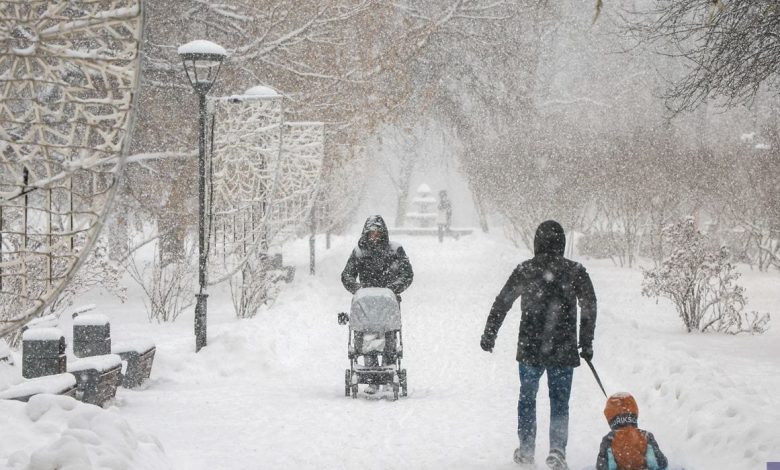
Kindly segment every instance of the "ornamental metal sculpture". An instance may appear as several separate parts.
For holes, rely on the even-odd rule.
[[[0,0],[0,337],[16,330],[57,297],[89,253],[109,210],[122,168],[131,129],[138,79],[142,18],[141,0],[68,1]]]

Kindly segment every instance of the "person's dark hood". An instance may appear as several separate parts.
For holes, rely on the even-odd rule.
[[[369,217],[368,217],[365,223],[359,240],[358,245],[361,249],[370,249],[371,245],[369,242],[367,233],[374,227],[378,229],[382,235],[379,244],[382,247],[387,247],[389,244],[389,236],[386,224],[383,218],[379,215],[374,215]]]
[[[560,256],[564,255],[566,241],[564,231],[561,225],[557,222],[553,220],[549,220],[540,224],[537,229],[534,240],[534,255],[549,254]]]

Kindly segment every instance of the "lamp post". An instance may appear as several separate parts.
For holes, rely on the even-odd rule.
[[[205,193],[206,175],[205,143],[206,127],[206,96],[216,81],[221,65],[227,54],[222,47],[209,41],[197,40],[178,47],[178,53],[182,60],[187,77],[194,90],[199,98],[199,136],[198,141],[199,151],[198,174],[199,209],[198,213],[199,229],[199,290],[196,296],[194,327],[196,343],[196,353],[207,344],[207,275],[206,228],[206,197]]]

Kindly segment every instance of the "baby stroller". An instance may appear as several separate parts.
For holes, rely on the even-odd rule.
[[[345,396],[357,398],[359,384],[392,386],[394,400],[407,395],[406,371],[400,367],[403,354],[400,307],[395,294],[388,288],[364,288],[357,291],[353,297],[349,314],[339,313],[339,324],[349,324],[348,353],[350,368],[345,370]]]

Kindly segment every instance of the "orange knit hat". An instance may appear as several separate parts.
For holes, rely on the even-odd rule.
[[[630,393],[622,392],[611,395],[607,401],[604,411],[606,419],[612,429],[618,428],[627,425],[637,426],[638,416],[639,411],[638,406],[634,398]]]

